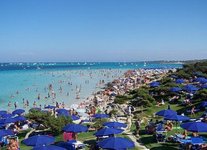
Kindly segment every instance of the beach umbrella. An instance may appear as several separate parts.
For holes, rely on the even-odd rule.
[[[163,119],[167,120],[178,121],[186,121],[190,120],[190,118],[186,116],[178,115],[170,115],[172,116],[167,116]]]
[[[186,85],[183,89],[188,92],[194,92],[200,89],[197,88],[197,87],[191,84],[187,84],[189,85]]]
[[[70,116],[72,120],[79,120],[80,118],[80,117],[76,115],[72,115]]]
[[[207,107],[207,101],[203,101],[200,105],[202,107]]]
[[[201,88],[206,89],[207,89],[207,84],[203,84],[201,87]]]
[[[182,124],[181,125],[182,128],[188,130],[186,131],[197,132],[207,132],[207,123],[199,122],[190,122]]]
[[[177,115],[177,112],[173,111],[175,110],[168,109],[166,110],[162,110],[156,113],[155,115],[166,117],[167,116]]]
[[[126,124],[118,122],[107,122],[103,123],[103,125],[111,128],[120,128],[121,127],[125,128],[128,126]]]
[[[56,146],[64,148],[68,150],[75,150],[75,146],[72,144],[70,143],[72,142],[67,141],[69,142],[65,142],[61,141],[62,142],[57,142],[59,143],[55,144]],[[75,143],[75,140],[71,140],[69,141],[74,141]]]
[[[69,116],[69,112],[61,112],[63,113],[58,113],[58,116]]]
[[[202,84],[203,84],[207,83],[207,79],[203,77],[199,77],[197,78],[193,81],[198,82]]]
[[[57,109],[56,112],[61,114],[65,114],[69,113],[69,111],[65,109]]]
[[[13,118],[4,118],[0,120],[0,124],[6,124],[11,123],[15,123],[17,121]]]
[[[55,106],[53,106],[49,105],[43,108],[48,109],[53,109],[57,107]]]
[[[79,124],[70,124],[66,125],[64,128],[63,126],[63,131],[68,132],[72,132],[77,133],[81,132],[85,132],[89,129],[87,127]]]
[[[150,87],[157,87],[161,84],[158,82],[151,82],[150,85]]]
[[[15,122],[19,121],[23,121],[28,120],[23,116],[17,116],[15,117],[14,118]]]
[[[5,137],[3,136],[13,135],[15,134],[11,131],[13,130],[7,130],[3,129],[1,130],[0,131],[0,138]]]
[[[0,116],[4,114],[7,114],[7,111],[1,110],[0,112]]]
[[[24,113],[26,111],[22,109],[17,109],[13,111],[12,114],[15,115],[20,115]]]
[[[180,87],[172,87],[171,89],[170,87],[170,92],[178,92],[182,90]]]
[[[98,137],[101,136],[106,136],[115,134],[119,134],[123,132],[124,131],[120,129],[110,128],[104,128],[99,130],[95,133],[93,134]]]
[[[41,145],[43,146],[38,146],[33,148],[32,150],[67,150],[64,148],[53,145]]]
[[[175,81],[177,84],[181,84],[185,82],[184,79],[176,79],[176,81]]]
[[[104,149],[109,149],[118,150],[130,148],[134,148],[135,146],[134,142],[125,138],[119,137],[112,137],[105,139],[99,142],[98,145],[100,147]]]
[[[4,118],[10,118],[14,116],[13,114],[2,114],[1,117]]]
[[[32,136],[22,141],[25,145],[30,146],[36,146],[49,145],[55,142],[55,138],[51,136],[43,135],[35,135],[37,136]]]
[[[102,119],[100,118],[109,118],[109,115],[105,114],[97,114],[99,113],[95,114],[91,117]]]

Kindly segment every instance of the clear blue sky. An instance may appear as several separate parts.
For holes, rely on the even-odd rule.
[[[173,60],[198,59],[207,58],[207,0],[0,0],[0,62],[15,61],[129,61],[152,60]]]

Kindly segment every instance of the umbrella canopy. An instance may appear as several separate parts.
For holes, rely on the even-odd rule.
[[[162,110],[156,113],[155,115],[166,117],[167,116],[177,115],[177,112],[174,111],[170,109],[166,109],[168,110]]]
[[[13,114],[2,114],[1,117],[4,118],[10,118],[14,116]]]
[[[128,126],[126,124],[118,122],[106,122],[104,123],[103,124],[103,125],[109,127],[114,128],[118,128],[122,127],[126,128]]]
[[[12,114],[15,115],[20,115],[24,113],[26,111],[22,109],[17,109],[13,111]]]
[[[15,119],[13,120],[18,121],[23,121],[28,120],[23,116],[17,116],[13,118]]]
[[[70,124],[66,125],[64,128],[63,126],[63,131],[68,132],[72,132],[77,133],[81,132],[85,132],[89,129],[87,127],[79,124]]]
[[[2,137],[10,135],[14,135],[14,133],[10,130],[6,130],[2,129],[4,130],[0,130],[0,137]]]
[[[61,142],[63,141],[60,142],[54,145],[56,145],[56,146],[64,148],[68,150],[75,150],[74,146],[70,143],[68,142]]]
[[[76,115],[71,115],[73,116],[70,116],[72,120],[79,120],[80,118],[80,117]]]
[[[119,134],[123,132],[124,131],[120,129],[108,128],[104,128],[99,130],[95,133],[93,134],[98,137],[100,136],[104,136],[116,134]]]
[[[24,140],[23,141],[24,144],[28,146],[38,146],[47,145],[51,144],[55,142],[55,138],[50,136],[44,135],[35,135],[37,136],[32,136]]]
[[[134,148],[135,146],[134,142],[125,138],[119,137],[112,137],[108,138],[99,142],[98,145],[100,147],[104,149],[109,149],[118,150],[130,148]]]
[[[69,111],[65,109],[57,109],[56,112],[59,113],[65,113],[63,114],[69,113]]]
[[[7,111],[1,110],[0,112],[0,116],[4,114],[7,114]]]
[[[150,87],[157,87],[161,84],[158,82],[151,82],[150,85]]]
[[[177,87],[172,87],[171,89],[170,87],[170,92],[178,92],[182,90],[181,88]]]
[[[181,84],[185,82],[184,79],[178,79],[175,81],[177,84]]]
[[[199,77],[197,78],[193,81],[198,82],[202,84],[203,84],[207,83],[207,78],[201,77]]]
[[[95,114],[91,117],[98,118],[109,118],[109,115],[105,114]]]
[[[194,92],[200,89],[197,88],[197,87],[191,84],[187,84],[189,85],[186,85],[183,89],[188,92]]]
[[[0,120],[0,124],[5,124],[17,122],[16,121],[14,118],[4,118]]]
[[[170,115],[172,116],[167,116],[163,119],[167,120],[180,121],[186,121],[190,120],[190,118],[186,116],[178,115]]]
[[[182,124],[181,125],[182,128],[188,130],[186,131],[197,132],[207,132],[207,123],[199,122],[190,122]]]
[[[55,106],[53,106],[49,105],[43,108],[48,109],[53,109],[57,107]]]
[[[200,105],[202,107],[207,107],[207,101],[203,101]]]
[[[206,89],[207,89],[207,84],[204,84],[200,87]]]
[[[32,150],[67,150],[64,148],[52,145],[44,145],[42,146],[38,146],[33,148]]]

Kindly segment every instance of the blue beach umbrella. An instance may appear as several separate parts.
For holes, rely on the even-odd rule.
[[[186,85],[183,89],[188,92],[194,92],[200,89],[195,86],[191,84],[187,84],[189,85]]]
[[[70,124],[66,125],[64,128],[63,126],[63,131],[68,132],[72,132],[77,133],[81,132],[85,132],[89,129],[87,127],[79,124]]]
[[[119,134],[123,132],[124,131],[120,129],[110,128],[104,128],[99,130],[95,133],[93,134],[98,137],[100,136],[104,136],[116,134]]]
[[[13,118],[4,118],[0,120],[0,124],[6,124],[11,123],[15,123],[17,121]]]
[[[49,145],[55,142],[55,138],[51,136],[43,135],[35,135],[37,136],[32,136],[24,140],[23,141],[24,144],[28,146],[36,146]]]
[[[206,89],[207,89],[207,84],[203,84],[201,87],[201,88]]]
[[[155,115],[166,117],[167,116],[177,115],[177,112],[174,111],[170,109],[166,109],[168,110],[162,110],[156,113]]]
[[[180,84],[184,83],[184,79],[177,79],[175,82],[178,84]]]
[[[118,122],[107,122],[103,123],[103,125],[111,128],[120,128],[121,127],[125,128],[128,126],[126,124]]]
[[[179,87],[172,87],[171,89],[170,87],[170,92],[180,92],[182,89]]]
[[[41,145],[43,146],[38,146],[33,148],[32,150],[67,150],[64,148],[53,145]]]
[[[151,82],[150,85],[150,87],[156,87],[160,86],[160,83],[158,82]]]
[[[14,116],[13,114],[2,114],[1,117],[4,118],[10,118]]]
[[[70,112],[69,111],[65,109],[57,109],[56,112],[61,114],[65,114]]]
[[[190,120],[190,118],[186,116],[178,115],[170,115],[172,116],[167,116],[163,119],[167,120],[178,121],[186,121]]]
[[[4,130],[0,130],[0,138],[6,136],[10,135],[14,135],[14,133],[10,130],[6,130],[2,129]]]
[[[182,128],[188,130],[186,131],[197,132],[207,132],[207,123],[199,122],[190,122],[182,124],[181,125]]]
[[[202,84],[203,84],[207,83],[207,79],[203,77],[199,77],[197,78],[193,81],[198,82]]]
[[[55,106],[53,106],[49,105],[44,108],[46,109],[53,109],[57,107]]]
[[[0,112],[0,116],[4,114],[7,114],[7,111],[1,110]]]
[[[134,142],[125,138],[119,137],[112,137],[105,139],[99,142],[98,145],[100,147],[104,149],[108,149],[119,150],[130,148],[134,148],[135,146]]]
[[[207,101],[203,101],[200,105],[202,107],[207,107]]]
[[[68,150],[75,150],[75,146],[69,142],[65,142],[61,141],[62,142],[57,142],[59,143],[55,144],[56,146],[64,148]]]
[[[17,109],[13,111],[12,114],[15,115],[20,115],[24,113],[26,111],[22,109]]]
[[[76,115],[71,115],[73,116],[70,116],[72,120],[79,120],[80,118],[80,117]]]
[[[109,115],[105,114],[95,114],[91,117],[102,119],[100,118],[109,118]]]
[[[14,118],[15,122],[19,121],[23,121],[28,120],[23,116],[17,116],[15,117]]]

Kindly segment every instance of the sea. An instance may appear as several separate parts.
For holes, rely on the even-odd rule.
[[[28,110],[33,107],[40,107],[42,108],[46,105],[56,105],[57,103],[66,107],[69,107],[73,104],[78,104],[83,101],[89,98],[91,95],[100,90],[109,82],[113,81],[113,80],[122,76],[127,70],[134,69],[165,69],[182,68],[182,63],[176,62],[171,63],[169,62],[60,62],[55,63],[53,62],[31,62],[25,63],[0,63],[0,110],[6,110],[10,112],[16,108],[19,108]]]

